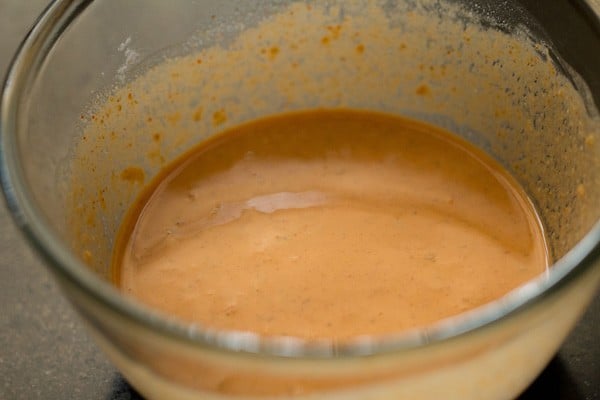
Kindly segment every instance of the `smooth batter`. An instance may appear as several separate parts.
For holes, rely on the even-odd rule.
[[[342,340],[361,335],[387,334],[426,325],[496,299],[547,269],[547,251],[540,221],[524,192],[500,165],[468,143],[430,125],[385,114],[346,110],[321,110],[270,117],[234,128],[208,141],[176,161],[157,178],[126,219],[117,242],[114,262],[115,278],[122,289],[149,306],[211,328],[254,332],[266,335],[290,335],[309,339],[324,338]]]

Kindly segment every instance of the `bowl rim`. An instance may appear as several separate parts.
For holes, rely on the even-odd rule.
[[[148,308],[122,295],[116,288],[99,278],[84,265],[56,235],[40,208],[36,205],[31,192],[25,183],[25,172],[19,156],[17,126],[20,105],[29,83],[33,80],[53,46],[71,22],[81,14],[93,0],[54,0],[42,13],[29,33],[22,42],[8,69],[0,100],[0,180],[7,206],[15,222],[31,246],[35,248],[58,278],[78,289],[102,306],[143,327],[176,340],[215,350],[299,358],[317,358],[350,357],[382,354],[394,351],[406,351],[454,339],[497,324],[501,321],[514,316],[554,295],[594,266],[594,262],[600,255],[600,220],[596,222],[588,233],[564,256],[550,267],[547,272],[517,288],[497,300],[462,314],[444,319],[426,327],[384,336],[366,336],[342,343],[326,340],[309,340],[292,337],[263,337],[257,334],[245,332],[207,329],[196,324],[185,323]],[[599,23],[599,11],[589,6],[589,10]]]

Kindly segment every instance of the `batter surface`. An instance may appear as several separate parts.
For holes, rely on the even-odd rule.
[[[210,328],[247,331],[268,335],[290,335],[309,339],[324,338],[343,340],[360,335],[386,334],[425,325],[492,301],[547,269],[548,258],[541,224],[525,193],[501,166],[475,147],[440,129],[419,122],[385,114],[348,110],[319,110],[280,115],[251,122],[214,137],[180,158],[156,178],[126,218],[117,241],[114,262],[115,279],[122,290],[151,307]]]

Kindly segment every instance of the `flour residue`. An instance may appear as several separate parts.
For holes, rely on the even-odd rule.
[[[266,115],[288,111],[319,108],[352,108],[378,110],[428,120],[473,141],[496,157],[519,178],[537,206],[544,221],[554,257],[559,257],[585,233],[596,216],[589,205],[600,199],[593,171],[598,170],[599,142],[588,139],[598,134],[597,124],[587,113],[583,98],[557,66],[544,42],[536,42],[521,28],[496,29],[497,24],[482,25],[480,16],[451,2],[428,0],[409,2],[331,0],[324,2],[291,2],[252,13],[216,18],[214,27],[204,27],[182,47],[182,55],[164,60],[122,84],[118,82],[133,64],[139,64],[134,36],[119,47],[125,58],[122,75],[117,76],[118,87],[109,95],[99,100],[84,117],[84,138],[74,149],[71,186],[66,208],[70,211],[73,245],[98,270],[106,274],[114,237],[124,214],[141,189],[140,185],[121,179],[120,172],[131,166],[142,169],[146,177],[153,177],[165,164],[199,142],[231,126]],[[585,196],[581,196],[578,187],[585,187]],[[162,140],[152,140],[158,132]]]

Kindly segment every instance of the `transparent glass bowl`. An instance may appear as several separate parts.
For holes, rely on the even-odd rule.
[[[599,286],[600,145],[597,106],[600,96],[600,24],[594,2],[554,2],[552,6],[533,1],[511,2],[480,1],[422,2],[427,7],[417,8],[409,2],[315,1],[308,7],[295,1],[103,1],[56,1],[48,7],[22,45],[6,78],[0,111],[2,184],[9,208],[31,244],[39,251],[94,337],[130,382],[148,398],[243,398],[296,396],[302,398],[513,399],[547,365]],[[398,113],[424,119],[452,130],[489,152],[514,173],[541,212],[555,262],[546,274],[493,303],[426,328],[387,337],[368,337],[344,344],[326,342],[308,343],[296,338],[262,338],[248,333],[211,331],[161,315],[124,296],[109,283],[110,251],[119,222],[142,185],[113,179],[132,164],[149,177],[188,147],[228,126],[263,115],[314,107],[357,107]],[[158,122],[171,138],[158,144],[149,139]],[[222,126],[209,116],[226,109],[228,121]],[[361,38],[336,32],[336,24],[362,34]],[[206,117],[200,125],[191,124],[199,108]],[[207,67],[200,74],[190,64]]]

